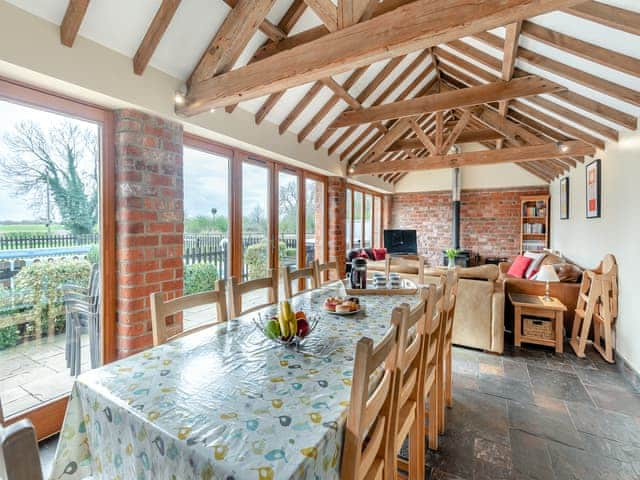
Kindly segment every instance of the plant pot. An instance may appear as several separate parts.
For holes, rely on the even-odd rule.
[[[451,269],[455,269],[456,265],[455,262],[455,258],[453,257],[448,257],[448,268]]]

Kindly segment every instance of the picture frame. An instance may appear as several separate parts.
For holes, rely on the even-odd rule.
[[[602,202],[601,193],[601,159],[597,159],[586,165],[586,217],[588,219],[601,217],[601,206]]]
[[[569,219],[570,215],[569,197],[570,195],[570,181],[569,177],[563,177],[560,181],[560,219],[563,220]]]

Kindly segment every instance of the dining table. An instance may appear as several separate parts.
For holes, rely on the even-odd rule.
[[[302,311],[318,325],[300,346],[283,346],[266,337],[256,325],[256,318],[267,319],[277,314],[277,304],[210,327],[82,374],[76,379],[70,397],[50,477],[57,480],[83,479],[190,479],[207,480],[338,479],[340,475],[341,451],[350,398],[355,348],[359,339],[365,336],[376,342],[382,339],[389,327],[393,308],[403,302],[413,307],[420,302],[420,293],[397,295],[364,295],[360,297],[361,311],[348,317],[326,312],[322,305],[328,296],[346,296],[343,282],[335,282],[295,297],[291,301],[294,311]]]

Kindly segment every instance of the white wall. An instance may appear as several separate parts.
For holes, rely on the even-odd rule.
[[[605,254],[611,253],[616,256],[619,266],[620,297],[619,302],[619,317],[617,321],[616,344],[618,351],[636,371],[640,371],[640,283],[640,132],[622,134],[619,144],[608,143],[606,152],[598,152],[602,165],[602,216],[598,219],[585,219],[585,165],[579,165],[570,172],[570,220],[559,220],[559,180],[554,181],[551,186],[551,246],[584,267],[595,267]]]
[[[149,66],[142,77],[133,74],[132,59],[78,35],[73,49],[61,45],[58,26],[26,12],[4,1],[0,0],[0,76],[40,87],[109,108],[133,107],[184,124],[186,131],[258,154],[328,175],[345,175],[345,167],[336,156],[329,156],[325,149],[315,150],[311,142],[298,143],[295,135],[289,132],[279,135],[276,125],[266,121],[256,125],[252,114],[238,108],[230,115],[222,110],[187,118],[174,115],[174,93],[184,82]],[[373,188],[389,192],[393,190],[392,185],[373,182]],[[358,180],[369,184],[368,178]]]

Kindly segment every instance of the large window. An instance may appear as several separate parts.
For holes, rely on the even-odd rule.
[[[357,248],[369,248],[382,246],[382,195],[353,186],[346,191],[346,245],[347,251]]]
[[[197,139],[186,135],[183,157],[184,205],[184,294],[191,294],[212,289],[217,279],[225,279],[230,275],[229,266],[229,199],[229,172],[231,152],[202,143]],[[189,329],[199,324],[214,321],[217,315],[217,308],[212,305],[185,310],[183,317],[184,328]]]
[[[28,88],[0,81],[0,398],[5,416],[11,421],[27,416],[34,422],[40,437],[54,433],[62,420],[66,400],[76,376],[114,358],[114,286],[104,284],[114,274],[114,238],[103,238],[103,231],[113,231],[114,219],[113,160],[106,145],[112,145],[112,118],[108,112]]]

